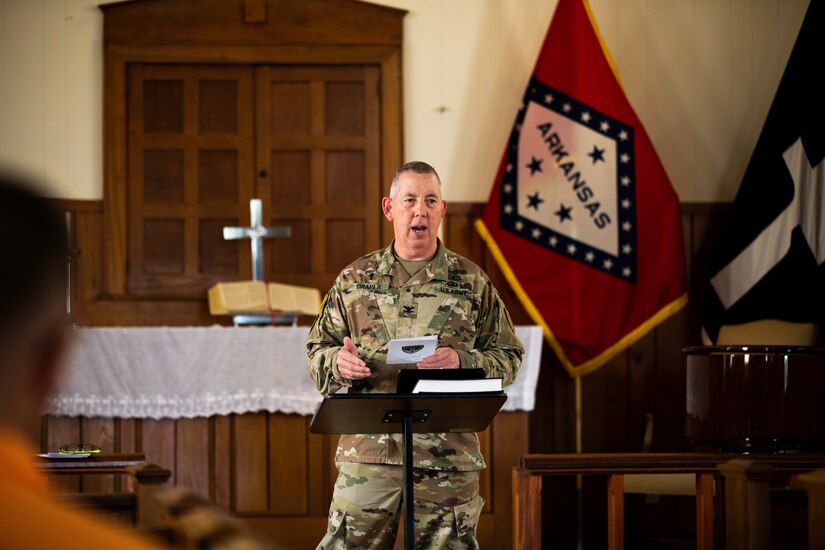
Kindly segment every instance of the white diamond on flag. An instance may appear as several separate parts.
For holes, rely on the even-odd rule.
[[[600,133],[540,105],[531,102],[527,108],[520,140],[517,168],[518,172],[518,199],[516,207],[519,215],[563,235],[614,255],[618,255],[617,218],[617,193],[615,178],[617,154],[614,141]],[[540,169],[536,170],[532,159],[541,159]],[[558,212],[562,205],[571,210]],[[594,150],[600,153],[589,156]]]
[[[511,134],[508,163],[509,181],[502,191],[509,196],[504,209],[511,217],[501,227],[570,258],[616,276],[618,272],[612,269],[615,264],[627,269],[624,274],[635,272],[636,217],[632,128],[534,79]],[[552,105],[546,102],[546,95],[553,95]],[[592,120],[599,120],[599,124],[587,124]]]

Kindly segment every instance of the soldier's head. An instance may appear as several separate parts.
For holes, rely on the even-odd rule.
[[[382,209],[386,218],[393,223],[395,242],[395,253],[403,259],[412,260],[428,259],[435,254],[437,247],[437,234],[448,204],[442,199],[440,178],[433,167],[424,162],[414,161],[403,165],[398,171],[393,179],[389,196],[382,199]]]
[[[52,388],[64,343],[67,241],[64,217],[35,192],[36,184],[18,175],[13,175],[0,169],[0,253],[3,267],[0,271],[0,374],[0,425],[18,431],[30,433],[38,427],[43,401]]]

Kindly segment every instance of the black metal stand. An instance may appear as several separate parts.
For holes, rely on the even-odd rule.
[[[404,448],[404,475],[403,504],[405,508],[405,549],[412,550],[414,547],[414,507],[413,466],[412,439],[413,411],[404,412],[403,440]]]
[[[476,432],[485,430],[507,399],[503,392],[488,393],[417,394],[411,395],[381,394],[344,394],[327,396],[317,407],[310,426],[310,432],[347,434],[370,433],[402,433],[404,449],[403,462],[403,503],[405,507],[404,522],[405,550],[414,550],[413,433]]]

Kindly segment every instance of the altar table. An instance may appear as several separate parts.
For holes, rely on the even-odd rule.
[[[122,327],[76,328],[67,361],[55,393],[47,403],[46,413],[50,415],[117,418],[189,418],[263,411],[311,415],[322,398],[311,379],[306,361],[306,337],[310,327]],[[542,332],[539,326],[517,326],[515,332],[527,349],[516,382],[504,389],[509,397],[503,411],[533,410],[542,348]]]

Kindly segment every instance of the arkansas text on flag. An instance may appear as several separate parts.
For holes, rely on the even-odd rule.
[[[709,265],[710,280],[705,289],[703,338],[715,344],[722,325],[768,319],[821,324],[825,313],[825,217],[825,179],[822,162],[825,151],[825,111],[819,79],[825,44],[825,1],[813,0],[810,4],[755,149],[726,222],[726,228],[715,249]]]
[[[648,137],[623,92],[583,0],[560,0],[518,113],[484,215],[476,226],[532,318],[543,327],[545,335],[568,371],[576,377],[598,368],[686,303],[682,233],[678,200]]]

